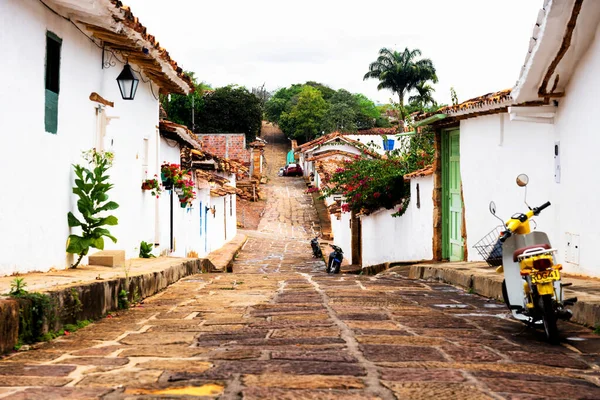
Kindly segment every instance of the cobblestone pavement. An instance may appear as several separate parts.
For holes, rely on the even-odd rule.
[[[569,323],[560,325],[565,338],[563,346],[547,346],[539,332],[522,331],[522,326],[508,318],[504,306],[444,284],[409,280],[390,274],[373,277],[356,275],[330,276],[324,273],[324,262],[311,258],[309,242],[315,216],[301,178],[273,178],[268,188],[270,192],[266,215],[237,258],[231,274],[205,274],[188,277],[135,308],[44,345],[33,351],[18,353],[0,362],[0,396],[10,399],[107,398],[191,398],[195,396],[254,399],[509,399],[600,399],[598,337],[589,330]]]

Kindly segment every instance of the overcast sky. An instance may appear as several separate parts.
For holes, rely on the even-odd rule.
[[[392,95],[390,91],[376,89],[377,80],[362,80],[370,62],[376,60],[379,48],[386,47],[399,50],[419,48],[425,57],[430,58],[437,69],[439,82],[435,87],[437,101],[450,103],[449,89],[453,85],[460,101],[487,93],[512,87],[515,83],[524,60],[537,15],[544,0],[411,0],[383,0],[362,2],[330,0],[308,0],[291,2],[284,0],[217,0],[211,1],[177,0],[124,0],[133,12],[184,70],[194,71],[199,79],[217,87],[237,83],[248,88],[264,84],[271,90],[310,80],[321,82],[335,89],[344,88],[352,92],[364,94],[376,102],[387,103]]]

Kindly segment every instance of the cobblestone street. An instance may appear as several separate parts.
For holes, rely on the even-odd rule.
[[[317,215],[302,178],[276,177],[276,170],[284,164],[288,142],[275,135],[267,135],[267,157],[271,179],[266,188],[268,195],[267,208],[257,231],[245,231],[250,238],[234,263],[232,274],[203,274],[185,278],[158,295],[146,299],[142,305],[26,352],[19,352],[0,361],[0,399],[88,399],[217,397],[225,399],[502,399],[600,399],[599,336],[582,327],[566,323],[559,325],[564,340],[561,346],[546,345],[542,332],[532,332],[509,318],[506,306],[441,283],[410,280],[390,272],[376,276],[325,274],[323,261],[312,258],[309,240],[319,229]]]

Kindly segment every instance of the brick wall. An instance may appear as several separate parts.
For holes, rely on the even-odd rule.
[[[197,135],[201,142],[203,150],[221,157],[228,158],[234,160],[240,161],[246,164],[250,164],[250,151],[246,149],[246,145],[245,134],[198,134]]]

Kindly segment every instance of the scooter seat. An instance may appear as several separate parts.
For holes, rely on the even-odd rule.
[[[528,246],[526,247],[520,248],[514,251],[513,256],[513,262],[518,262],[518,256],[522,255],[525,251],[530,250],[536,248],[541,248],[549,250],[552,248],[549,244],[537,244],[535,245]]]

